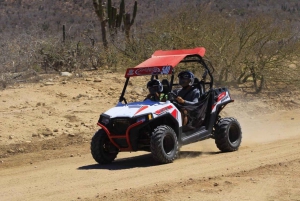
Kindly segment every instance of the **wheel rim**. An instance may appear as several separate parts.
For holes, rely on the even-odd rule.
[[[240,132],[238,126],[234,124],[233,123],[230,127],[229,132],[229,137],[228,135],[230,143],[234,143],[239,140],[240,136]]]
[[[107,141],[109,140],[105,140],[102,147],[103,147],[103,152],[105,153],[109,153],[109,149],[110,145],[109,143],[111,143]]]
[[[109,156],[112,156],[116,154],[113,152],[112,151],[112,146],[115,146],[107,139],[105,140],[104,141],[102,147],[102,149],[103,153]]]
[[[166,135],[163,140],[163,148],[166,154],[169,155],[171,154],[174,149],[175,144],[174,139],[171,135]]]

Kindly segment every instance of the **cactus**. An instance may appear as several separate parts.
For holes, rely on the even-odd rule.
[[[103,8],[103,4],[102,0],[93,0],[93,5],[95,9],[95,11],[98,17],[101,24],[102,39],[103,45],[106,49],[108,46],[108,42],[106,36],[106,20],[107,22],[105,15],[104,9]]]
[[[101,23],[102,39],[104,47],[106,48],[108,47],[108,43],[106,37],[106,23],[108,23],[108,27],[110,32],[110,34],[113,38],[118,29],[120,29],[123,20],[125,35],[127,40],[129,40],[130,33],[130,29],[134,22],[136,16],[137,10],[137,1],[135,1],[133,11],[132,20],[130,14],[125,12],[125,0],[121,0],[119,8],[119,13],[117,12],[117,8],[113,7],[112,4],[111,0],[107,0],[107,6],[106,13],[104,8],[103,7],[103,1],[101,0],[93,0],[93,6],[94,4],[95,11]]]
[[[107,14],[109,29],[111,30],[115,30],[113,29],[118,28],[118,23],[117,23],[119,15],[117,13],[117,8],[113,7],[111,3],[111,0],[108,0],[107,3]]]
[[[129,13],[125,13],[125,0],[121,0],[119,8],[119,13],[117,13],[117,8],[113,7],[111,3],[111,0],[108,0],[107,7],[108,22],[111,35],[112,36],[116,33],[117,29],[119,29],[121,26],[123,20],[125,34],[127,39],[129,39],[129,35],[131,26],[133,25],[136,15],[137,11],[137,1],[135,1],[133,12],[133,16],[131,20],[131,16]]]
[[[125,4],[124,0],[122,0],[120,4],[119,13],[118,15],[117,26],[120,27],[122,22],[123,16],[125,12]]]
[[[65,25],[63,25],[63,42],[65,42],[66,35],[65,34]]]
[[[128,41],[130,36],[130,31],[131,27],[133,24],[136,16],[137,10],[137,1],[135,1],[134,5],[133,16],[132,14],[132,19],[130,19],[131,17],[130,13],[128,13],[124,14],[123,20],[124,24],[125,34]],[[125,0],[121,0],[123,1]]]
[[[107,14],[109,27],[110,29],[112,25],[113,17],[112,18],[113,14],[112,16],[113,11],[112,13],[112,7],[111,0],[107,0]]]

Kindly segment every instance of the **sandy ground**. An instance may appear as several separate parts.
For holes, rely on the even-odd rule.
[[[90,154],[89,145],[91,137],[98,128],[96,124],[100,113],[116,104],[125,79],[122,75],[106,72],[92,72],[80,78],[67,78],[58,76],[46,79],[39,83],[14,85],[0,92],[0,189],[1,201],[26,200],[151,200],[229,200],[265,200],[300,201],[300,120],[299,93],[295,92],[289,95],[292,100],[292,106],[286,107],[277,103],[281,96],[265,99],[243,94],[237,90],[232,90],[232,96],[236,99],[234,103],[225,108],[222,116],[231,116],[237,118],[242,126],[243,136],[242,144],[238,152],[228,153],[220,153],[211,139],[182,147],[179,158],[173,163],[165,165],[157,165],[152,159],[148,152],[120,153],[115,161],[111,164],[104,166],[97,165]],[[143,99],[145,91],[142,78],[130,83],[128,99]]]

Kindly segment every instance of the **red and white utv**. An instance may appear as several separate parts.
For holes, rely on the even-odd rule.
[[[100,164],[112,163],[119,152],[148,151],[152,153],[154,159],[160,163],[169,163],[174,161],[178,155],[179,149],[182,146],[210,138],[214,139],[216,144],[220,151],[225,152],[237,151],[241,143],[242,135],[240,124],[235,118],[229,117],[225,117],[221,118],[220,111],[229,103],[233,102],[227,88],[213,88],[213,77],[210,69],[203,59],[205,52],[205,48],[200,47],[193,49],[174,50],[164,51],[155,51],[152,57],[133,68],[127,68],[125,75],[126,81],[120,96],[118,104],[114,107],[101,114],[97,124],[101,127],[94,135],[91,141],[91,153],[94,159]],[[197,87],[200,91],[200,97],[197,105],[187,108],[190,112],[190,121],[194,129],[186,130],[182,124],[181,110],[182,106],[175,101],[172,89],[179,83],[175,83],[175,67],[181,63],[192,63],[199,66],[198,70],[202,70],[203,74],[200,80],[196,77],[192,87]],[[163,91],[169,95],[168,100],[164,102],[146,100],[138,102],[126,102],[126,91],[130,78],[136,76],[149,76],[150,78],[169,75],[170,80],[163,80]]]

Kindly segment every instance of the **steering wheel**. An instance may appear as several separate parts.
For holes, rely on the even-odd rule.
[[[179,96],[173,92],[169,92],[168,95],[169,102],[170,100],[172,103],[176,101],[176,98]]]
[[[179,109],[180,109],[184,106],[180,104],[179,104],[176,99],[178,96],[178,95],[173,92],[169,92],[168,95],[168,100],[173,104]]]

